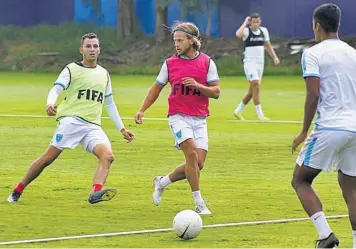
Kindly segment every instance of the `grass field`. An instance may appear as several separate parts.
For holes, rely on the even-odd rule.
[[[183,154],[175,150],[167,121],[146,121],[140,127],[131,120],[125,120],[126,127],[136,132],[137,138],[132,144],[126,144],[110,120],[103,120],[103,126],[111,140],[116,160],[105,186],[118,188],[118,194],[112,201],[91,206],[86,202],[91,189],[91,180],[96,164],[96,158],[80,149],[66,151],[35,181],[25,191],[17,205],[8,204],[6,199],[31,162],[45,150],[52,137],[56,124],[54,118],[40,118],[0,117],[0,242],[16,240],[102,233],[171,227],[174,215],[181,210],[194,208],[193,199],[186,181],[170,185],[164,194],[161,206],[155,207],[151,201],[152,187],[152,177],[165,174],[183,161]],[[231,122],[232,112],[246,89],[245,77],[221,77],[221,99],[211,101],[211,116],[208,120],[210,147],[206,166],[201,175],[201,191],[214,215],[202,218],[205,225],[223,223],[301,217],[306,216],[290,184],[296,155],[291,155],[290,143],[301,128],[301,124]],[[182,241],[172,232],[143,235],[135,235],[19,245],[13,247],[203,247],[312,247],[317,235],[310,220],[286,224],[204,229],[196,239],[189,241]],[[57,75],[46,74],[0,73],[0,114],[30,114],[43,115],[47,94]],[[262,83],[262,104],[265,114],[273,120],[302,120],[304,96],[304,83],[302,77],[266,77]],[[112,76],[115,100],[123,117],[133,117],[140,106],[147,90],[154,81],[155,76]],[[324,210],[327,215],[346,214],[346,209],[339,190],[335,173],[321,174],[314,184],[324,203]],[[348,219],[330,220],[331,226],[341,241],[341,247],[352,247],[352,236]],[[145,116],[166,118],[168,87]],[[250,104],[243,113],[247,119],[256,120],[254,106]]]

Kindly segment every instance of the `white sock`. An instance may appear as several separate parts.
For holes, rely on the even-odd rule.
[[[203,200],[201,196],[200,190],[192,192],[193,194],[193,198],[194,196],[195,203],[199,203],[203,202]]]
[[[162,177],[160,181],[160,187],[164,188],[168,185],[172,183],[172,182],[169,177],[169,175],[165,175],[167,176]]]
[[[245,106],[245,105],[242,101],[236,108],[234,112],[236,114],[238,114],[242,112]]]
[[[356,231],[353,231],[353,248],[356,248]]]
[[[257,115],[258,115],[258,117],[264,116],[262,109],[261,104],[255,106]]]
[[[310,217],[318,233],[319,237],[319,239],[324,239],[328,237],[332,232],[330,227],[323,212],[322,211],[314,214]]]

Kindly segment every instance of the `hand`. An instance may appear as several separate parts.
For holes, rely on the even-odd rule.
[[[307,132],[302,132],[293,140],[292,147],[292,154],[294,153],[299,145],[304,142],[307,137]]]
[[[185,77],[184,79],[183,77],[183,81],[182,83],[186,86],[192,86],[193,88],[197,88],[199,84],[199,83],[194,80],[194,79],[189,77]]]
[[[135,138],[135,134],[129,130],[127,130],[124,128],[122,129],[120,130],[122,131],[120,131],[124,137],[125,141],[126,139],[128,144],[129,143],[132,142]]]
[[[274,65],[276,66],[280,64],[280,61],[277,56],[276,58],[275,56],[274,61]]]
[[[250,23],[251,18],[248,16],[244,19],[246,20],[244,21],[246,25]]]
[[[56,115],[56,111],[57,107],[56,105],[50,105],[52,104],[46,106],[46,111],[48,116],[54,116]]]
[[[135,116],[135,120],[136,124],[142,124],[142,119],[144,115],[145,114],[141,111],[139,111]]]

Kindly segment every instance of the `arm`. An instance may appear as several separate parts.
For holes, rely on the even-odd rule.
[[[302,133],[307,133],[309,129],[313,119],[316,112],[320,94],[320,78],[318,77],[306,77],[305,82],[306,80],[306,96],[304,110],[304,119],[303,124]]]
[[[267,41],[265,44],[265,47],[268,53],[275,63],[276,65],[279,64],[279,60],[278,57],[275,52],[270,42],[271,41]],[[278,63],[275,62],[278,60]]]
[[[153,85],[149,90],[139,111],[140,112],[144,113],[157,99],[160,93],[164,87],[166,85],[162,85],[156,82]]]
[[[168,69],[167,64],[165,61],[162,66],[159,74],[157,77],[156,81],[153,85],[149,90],[140,109],[137,113],[135,117],[135,122],[138,124],[142,124],[142,119],[144,115],[144,113],[157,99],[160,93],[165,86],[168,82]]]
[[[299,145],[306,139],[308,131],[312,122],[314,116],[317,109],[320,93],[320,74],[318,58],[315,54],[311,53],[307,50],[303,54],[301,62],[302,62],[303,76],[306,82],[306,92],[307,90],[304,109],[304,115],[303,126],[301,131],[299,135],[293,140],[292,147],[292,153],[294,153]]]
[[[114,100],[112,95],[109,96],[105,98],[106,105],[105,105],[108,112],[109,116],[114,123],[116,127],[117,128],[122,132],[125,128],[121,118]]]
[[[250,21],[250,17],[246,17],[245,21],[242,24],[236,32],[237,33],[235,33],[237,37],[241,38],[244,37],[244,31],[246,27],[249,23]]]
[[[68,68],[67,67],[62,70],[62,71],[58,77],[48,95],[47,100],[46,107],[46,111],[48,116],[55,116],[56,114],[56,103],[58,98],[62,91],[66,89],[70,83],[70,72]]]
[[[201,93],[210,98],[218,99],[220,95],[220,86],[219,81],[215,81],[217,82],[212,82],[207,86],[205,86],[201,84],[196,84],[195,88],[199,90]]]

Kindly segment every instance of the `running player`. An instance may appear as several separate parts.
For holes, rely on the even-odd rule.
[[[243,39],[245,48],[244,55],[244,69],[249,85],[248,92],[244,96],[240,104],[235,109],[233,114],[237,119],[244,120],[244,118],[241,114],[244,108],[252,98],[255,105],[257,115],[259,120],[269,120],[263,113],[260,101],[260,86],[264,69],[264,50],[266,46],[267,51],[272,58],[275,65],[279,65],[280,62],[270,42],[269,32],[266,27],[261,27],[261,18],[259,14],[255,13],[246,18],[244,22],[236,32],[236,36]],[[250,24],[250,28],[246,26]]]
[[[136,136],[130,131],[126,129],[121,119],[113,98],[111,82],[108,71],[97,63],[97,59],[100,52],[99,39],[93,32],[82,36],[80,51],[83,57],[82,61],[68,64],[60,74],[53,87],[50,91],[47,100],[46,111],[49,116],[56,116],[58,125],[51,142],[46,152],[33,162],[31,166],[8,198],[8,202],[17,203],[24,189],[48,166],[60,155],[63,150],[69,148],[74,150],[80,143],[85,150],[95,155],[99,160],[97,168],[94,175],[92,190],[88,200],[91,204],[112,199],[116,193],[116,189],[102,189],[109,173],[110,166],[114,160],[110,142],[107,136],[101,127],[102,107],[104,103],[111,118],[126,140],[130,143]],[[64,89],[66,92],[66,96],[57,109],[56,102],[58,97]]]
[[[174,25],[172,34],[176,50],[176,54],[169,58],[165,61],[155,82],[149,91],[145,99],[141,108],[135,117],[136,123],[141,124],[144,113],[156,100],[164,86],[169,82],[171,86],[171,92],[168,99],[169,105],[169,112],[168,110],[170,128],[175,139],[175,145],[177,149],[181,149],[185,156],[185,162],[177,167],[171,173],[164,176],[156,176],[153,181],[154,185],[153,201],[156,206],[160,204],[163,191],[167,185],[180,180],[187,179],[191,188],[195,202],[196,212],[200,214],[211,214],[211,213],[201,195],[200,188],[200,171],[204,166],[208,149],[208,145],[207,122],[206,118],[209,114],[209,98],[218,98],[220,94],[219,78],[216,65],[209,56],[199,51],[201,46],[198,28],[192,23],[185,22]]]

